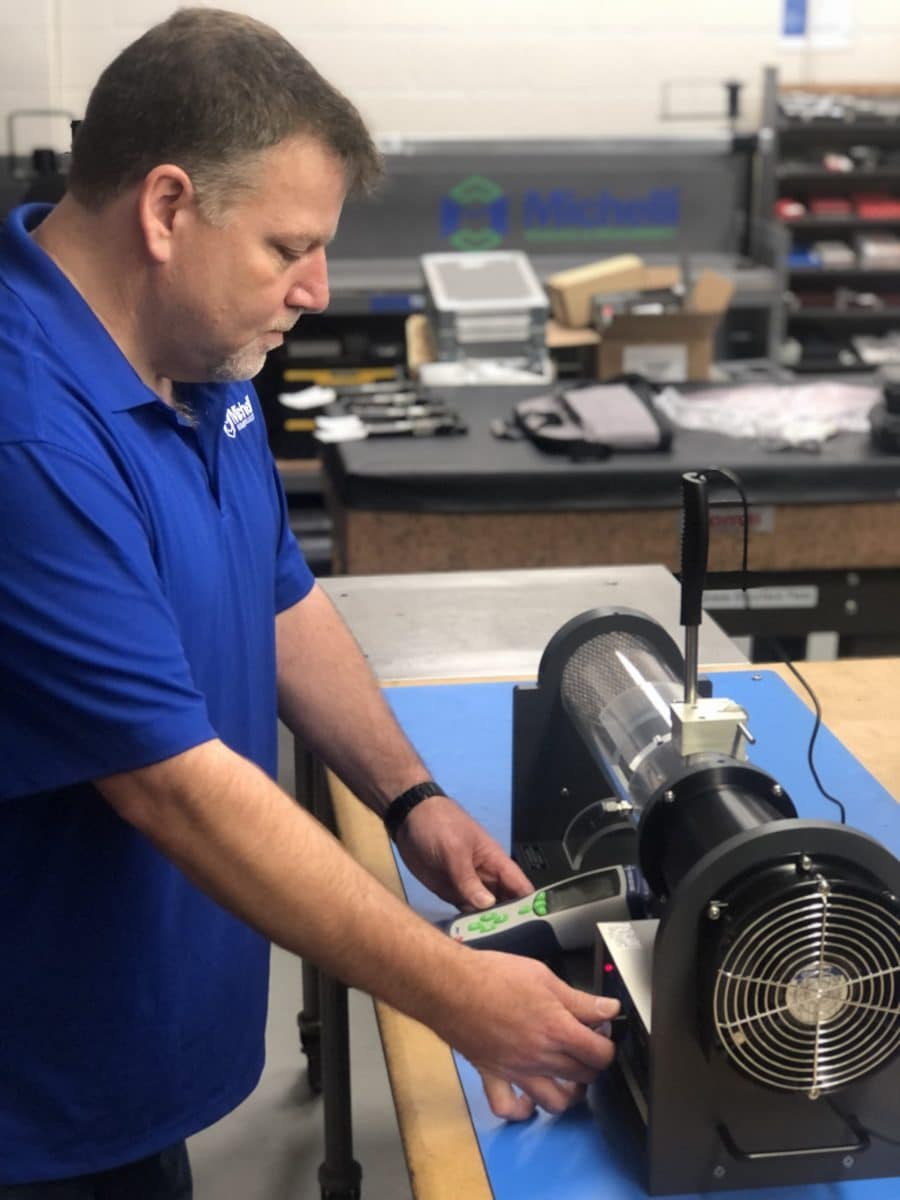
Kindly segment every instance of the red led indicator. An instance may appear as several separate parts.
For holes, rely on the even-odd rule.
[[[614,972],[615,968],[611,962],[607,962],[604,966],[605,973],[609,974]]]

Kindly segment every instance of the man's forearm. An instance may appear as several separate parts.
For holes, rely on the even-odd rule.
[[[471,954],[441,935],[384,889],[343,850],[334,838],[259,770],[215,740],[151,767],[98,781],[98,789],[124,819],[139,829],[199,887],[271,940],[315,962],[344,981],[367,990],[421,1020],[432,1012],[449,973],[466,974],[459,957]]]
[[[235,915],[281,945],[313,961],[349,984],[358,986],[427,1024],[489,1075],[492,1108],[501,1115],[527,1115],[504,1080],[522,1088],[533,1101],[559,1112],[578,1094],[570,1085],[588,1082],[611,1059],[612,1045],[590,1028],[612,1014],[608,1003],[572,990],[537,961],[461,946],[425,923],[358,866],[327,831],[254,766],[215,740],[157,764],[96,782],[98,789],[119,815],[143,833],[196,884]]]
[[[380,813],[401,792],[430,776],[427,769],[397,723],[359,647],[325,593],[317,586],[309,596],[277,618],[279,708],[282,719],[347,785],[352,792]]]

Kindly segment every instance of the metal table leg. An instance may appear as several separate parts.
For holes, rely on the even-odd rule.
[[[325,1157],[318,1171],[322,1200],[360,1200],[362,1167],[353,1157],[348,1014],[348,995],[346,986],[321,972],[320,985],[322,1019],[322,1050]]]
[[[310,1087],[323,1094],[325,1156],[318,1173],[322,1200],[360,1200],[362,1168],[353,1155],[348,1003],[347,986],[303,962],[303,1009],[298,1017],[302,1047],[307,1056]],[[295,778],[298,797],[322,823],[334,832],[334,819],[323,768],[295,738]]]
[[[322,1090],[321,1015],[319,969],[304,960],[302,964],[302,1008],[297,1017],[300,1047],[307,1060],[307,1078],[312,1093],[319,1094]],[[316,766],[313,758],[299,739],[294,738],[295,791],[297,800],[315,815]]]
[[[320,1094],[322,1090],[322,1057],[320,981],[320,972],[316,966],[302,961],[302,988],[303,1006],[297,1017],[300,1047],[307,1060],[307,1078],[310,1089],[314,1094]]]

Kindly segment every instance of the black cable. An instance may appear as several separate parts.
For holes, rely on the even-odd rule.
[[[869,1125],[865,1124],[854,1114],[849,1114],[832,1098],[827,1098],[829,1107],[836,1115],[853,1129],[858,1131],[871,1138],[875,1138],[894,1146],[900,1146],[900,1139],[889,1135]]]
[[[745,490],[739,476],[727,468],[714,467],[708,469],[708,472],[719,476],[731,483],[738,493],[741,502],[743,521],[741,569],[740,570],[742,581],[741,587],[745,597],[745,603],[749,608],[749,601],[747,595],[748,557],[749,535],[749,506]]]
[[[846,810],[842,801],[827,791],[823,785],[814,761],[814,750],[817,737],[822,724],[822,715],[820,703],[813,689],[788,656],[776,638],[770,638],[776,654],[798,680],[809,696],[815,710],[815,719],[807,750],[807,759],[810,771],[817,787],[822,796],[838,808],[841,824],[846,824]],[[710,467],[699,473],[705,476],[716,475],[728,481],[737,491],[740,497],[743,514],[742,558],[740,571],[741,585],[746,610],[750,609],[748,589],[749,506],[745,490],[739,476],[728,468]]]
[[[860,1124],[860,1129],[867,1135],[894,1146],[900,1146],[900,1139],[888,1135],[870,1126]]]
[[[843,802],[826,790],[823,785],[814,762],[814,747],[822,722],[821,706],[812,688],[783,650],[777,640],[773,638],[772,644],[782,661],[803,686],[812,701],[815,712],[815,719],[812,733],[807,747],[807,759],[810,770],[816,784],[822,796],[835,805],[840,812],[840,824],[846,824],[846,810]]]

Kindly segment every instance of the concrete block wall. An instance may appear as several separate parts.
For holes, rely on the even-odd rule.
[[[837,49],[784,49],[779,36],[782,0],[630,0],[369,0],[245,0],[230,5],[272,23],[301,48],[321,70],[356,101],[378,136],[696,136],[722,127],[723,122],[662,121],[660,115],[666,85],[676,112],[718,112],[723,104],[722,80],[735,77],[745,83],[745,111],[751,124],[757,120],[763,66],[776,64],[785,82],[900,82],[900,3],[896,0],[853,0],[854,30],[848,47]],[[54,108],[80,115],[98,72],[120,48],[174,9],[170,0],[0,0],[0,118],[17,109]],[[19,117],[15,126],[17,146],[67,145],[66,122]],[[5,121],[0,150],[7,150]]]

